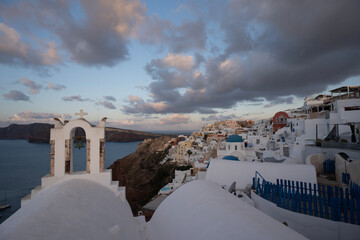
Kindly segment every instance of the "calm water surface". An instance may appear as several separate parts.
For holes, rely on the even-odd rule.
[[[0,210],[0,224],[20,208],[20,202],[23,197],[30,193],[32,189],[41,184],[41,178],[49,173],[50,167],[50,144],[40,144],[30,143],[26,140],[0,140],[0,205],[4,204],[6,193],[6,202],[12,205],[10,209]],[[114,161],[136,151],[137,147],[140,142],[130,142],[124,143],[106,142],[105,147],[105,168],[109,167]],[[74,171],[84,171],[86,168],[86,148],[74,149]]]

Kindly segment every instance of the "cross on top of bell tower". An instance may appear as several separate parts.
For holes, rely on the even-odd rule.
[[[80,116],[80,118],[83,118],[84,115],[88,115],[88,113],[82,111],[84,110],[82,108],[79,113],[76,113],[74,114]]]

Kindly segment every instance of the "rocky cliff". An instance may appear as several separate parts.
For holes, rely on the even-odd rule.
[[[126,186],[126,196],[134,214],[154,196],[157,194],[160,189],[174,178],[174,171],[176,168],[176,164],[167,163],[161,166],[159,162],[164,159],[172,145],[170,141],[171,137],[161,137],[154,139],[148,139],[139,145],[136,152],[116,161],[108,168],[112,170],[113,181],[119,181],[119,186]]]
[[[4,128],[0,128],[0,139],[27,139],[31,142],[39,142],[48,143],[50,138],[50,130],[54,125],[51,124],[37,123],[23,125],[19,124],[12,124]],[[146,132],[130,130],[106,127],[105,131],[105,135],[106,141],[113,142],[122,142],[141,141],[148,138],[156,138],[164,135],[160,134]],[[76,131],[76,135],[83,135],[84,133],[80,131]]]

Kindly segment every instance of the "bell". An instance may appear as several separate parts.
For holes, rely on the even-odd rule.
[[[81,138],[77,138],[77,140],[75,148],[76,148],[80,149],[84,147],[84,146],[83,142]]]

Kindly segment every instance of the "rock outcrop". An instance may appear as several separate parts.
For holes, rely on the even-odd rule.
[[[126,197],[132,209],[134,214],[154,196],[157,194],[160,189],[174,178],[174,171],[176,168],[176,164],[166,163],[162,165],[159,164],[167,154],[172,145],[170,137],[161,137],[154,139],[148,139],[139,145],[137,151],[125,157],[114,162],[108,169],[112,169],[112,173],[113,181],[119,181],[119,186],[126,186]]]

